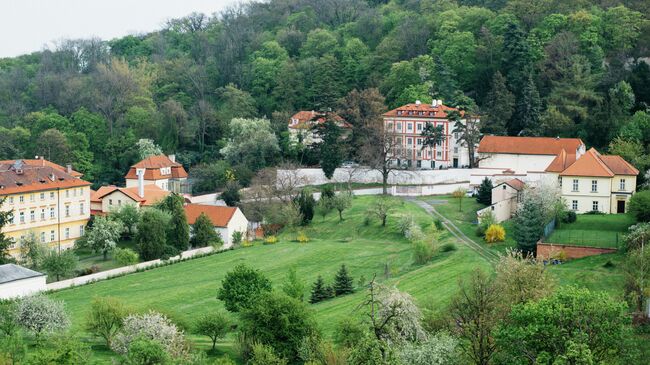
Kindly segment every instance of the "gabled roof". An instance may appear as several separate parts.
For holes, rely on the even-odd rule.
[[[322,124],[326,122],[327,114],[329,114],[339,127],[347,129],[353,127],[348,123],[341,117],[337,114],[332,112],[320,112],[312,110],[313,111],[299,111],[293,115],[290,119],[288,123],[288,128],[295,129],[308,129],[315,125]]]
[[[188,174],[180,163],[173,161],[166,155],[157,155],[155,156],[151,156],[131,166],[125,178],[128,179],[137,179],[136,169],[145,168],[144,180],[154,180],[172,178],[186,178]],[[170,174],[162,175],[160,169],[166,167],[171,168]]]
[[[138,187],[125,188],[113,186],[103,186],[91,195],[91,202],[100,202],[107,196],[117,191],[119,191],[135,202],[143,206],[150,206],[155,204],[171,193],[162,189],[154,184],[144,185],[144,198],[139,196]]]
[[[411,117],[422,118],[447,118],[448,111],[456,111],[459,109],[440,104],[433,106],[432,104],[424,103],[410,103],[391,110],[383,114],[384,117],[406,117],[413,118]]]
[[[500,185],[505,184],[509,186],[518,191],[522,191],[525,187],[525,183],[519,179],[515,178],[505,181],[504,181],[496,185],[495,188]]]
[[[69,174],[65,168],[45,160],[8,160],[0,161],[0,195],[22,193],[68,188],[80,187],[90,185],[90,183],[72,175],[72,170]]]
[[[539,137],[525,137],[503,136],[485,136],[480,140],[478,151],[480,153],[494,153],[515,154],[538,155],[558,155],[564,149],[568,155],[575,154],[578,149],[585,144],[578,138],[561,138]]]
[[[616,155],[601,155],[600,158],[615,175],[631,175],[635,176],[639,174],[639,170],[634,167],[620,156]]]
[[[561,172],[571,165],[576,161],[576,154],[568,154],[563,148],[556,157],[546,169],[545,172]]]
[[[186,204],[185,208],[188,224],[193,225],[202,212],[206,214],[215,227],[220,227],[224,228],[228,226],[228,224],[237,210],[237,207],[219,206],[194,204]]]
[[[43,276],[46,275],[24,267],[18,265],[12,264],[5,264],[0,266],[0,284],[36,277]]]
[[[600,177],[611,177],[615,175],[607,165],[601,160],[600,155],[594,148],[591,148],[573,164],[563,171],[560,175],[565,176],[577,176]]]

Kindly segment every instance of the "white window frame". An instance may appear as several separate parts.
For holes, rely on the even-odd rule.
[[[598,180],[592,180],[591,183],[591,192],[598,192]]]
[[[592,211],[599,211],[599,202],[597,201],[592,201]]]
[[[578,209],[578,200],[573,200],[572,203],[572,209],[573,211],[577,211]]]
[[[578,192],[579,190],[579,180],[577,179],[573,179],[572,184],[572,191],[574,192]]]
[[[625,191],[626,189],[626,180],[624,179],[620,179],[619,183],[619,187],[620,191]]]

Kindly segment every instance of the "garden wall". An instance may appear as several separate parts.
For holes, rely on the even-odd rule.
[[[567,259],[573,259],[616,252],[618,250],[611,248],[604,248],[585,246],[578,246],[547,243],[542,243],[541,241],[537,243],[537,257],[546,259],[556,256],[561,252],[565,254]]]

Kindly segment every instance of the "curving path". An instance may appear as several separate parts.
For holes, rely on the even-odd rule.
[[[463,233],[454,223],[436,210],[434,206],[424,201],[413,198],[405,198],[405,200],[412,202],[416,204],[432,215],[440,219],[444,227],[455,237],[462,243],[468,246],[493,265],[498,261],[499,257],[496,253],[490,250],[476,242]]]

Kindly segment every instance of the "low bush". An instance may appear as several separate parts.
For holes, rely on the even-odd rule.
[[[272,235],[265,238],[264,243],[266,245],[276,244],[278,241],[278,240],[277,236],[273,235]]]
[[[252,241],[246,240],[244,240],[241,245],[243,247],[252,247],[254,245]]]
[[[300,243],[305,243],[309,242],[310,239],[309,238],[303,231],[299,232],[297,236],[296,241]]]
[[[639,222],[650,222],[650,190],[647,190],[638,192],[631,197],[628,205],[628,209],[631,214],[635,216],[636,220]]]
[[[113,254],[114,260],[122,266],[127,266],[135,264],[139,262],[139,256],[134,250],[127,248],[115,248]]]
[[[419,225],[418,225],[414,222],[412,222],[411,226],[406,230],[404,234],[407,239],[412,242],[420,241],[425,239],[425,236],[421,229]]]
[[[430,261],[433,256],[435,252],[435,248],[432,242],[424,240],[420,240],[413,243],[413,260],[416,265],[421,265],[425,264]]]
[[[563,215],[562,220],[562,222],[565,223],[574,223],[577,219],[577,213],[576,215],[575,211],[568,211]]]
[[[478,219],[479,223],[477,227],[476,232],[477,236],[481,237],[485,236],[487,229],[492,225],[497,223],[496,218],[492,211],[485,211],[479,215]]]
[[[487,229],[485,233],[485,241],[489,243],[500,242],[504,241],[506,233],[504,228],[500,225],[496,224],[491,224]]]
[[[444,228],[444,226],[441,220],[439,219],[435,219],[434,222],[434,224],[437,230],[443,230]]]
[[[398,228],[402,235],[406,236],[407,232],[411,227],[414,223],[414,219],[411,215],[401,216],[398,222]]]
[[[584,213],[586,215],[603,215],[606,213],[599,211],[592,211],[594,210]]]
[[[458,248],[452,243],[446,243],[440,247],[440,251],[443,252],[449,252],[454,251]]]

